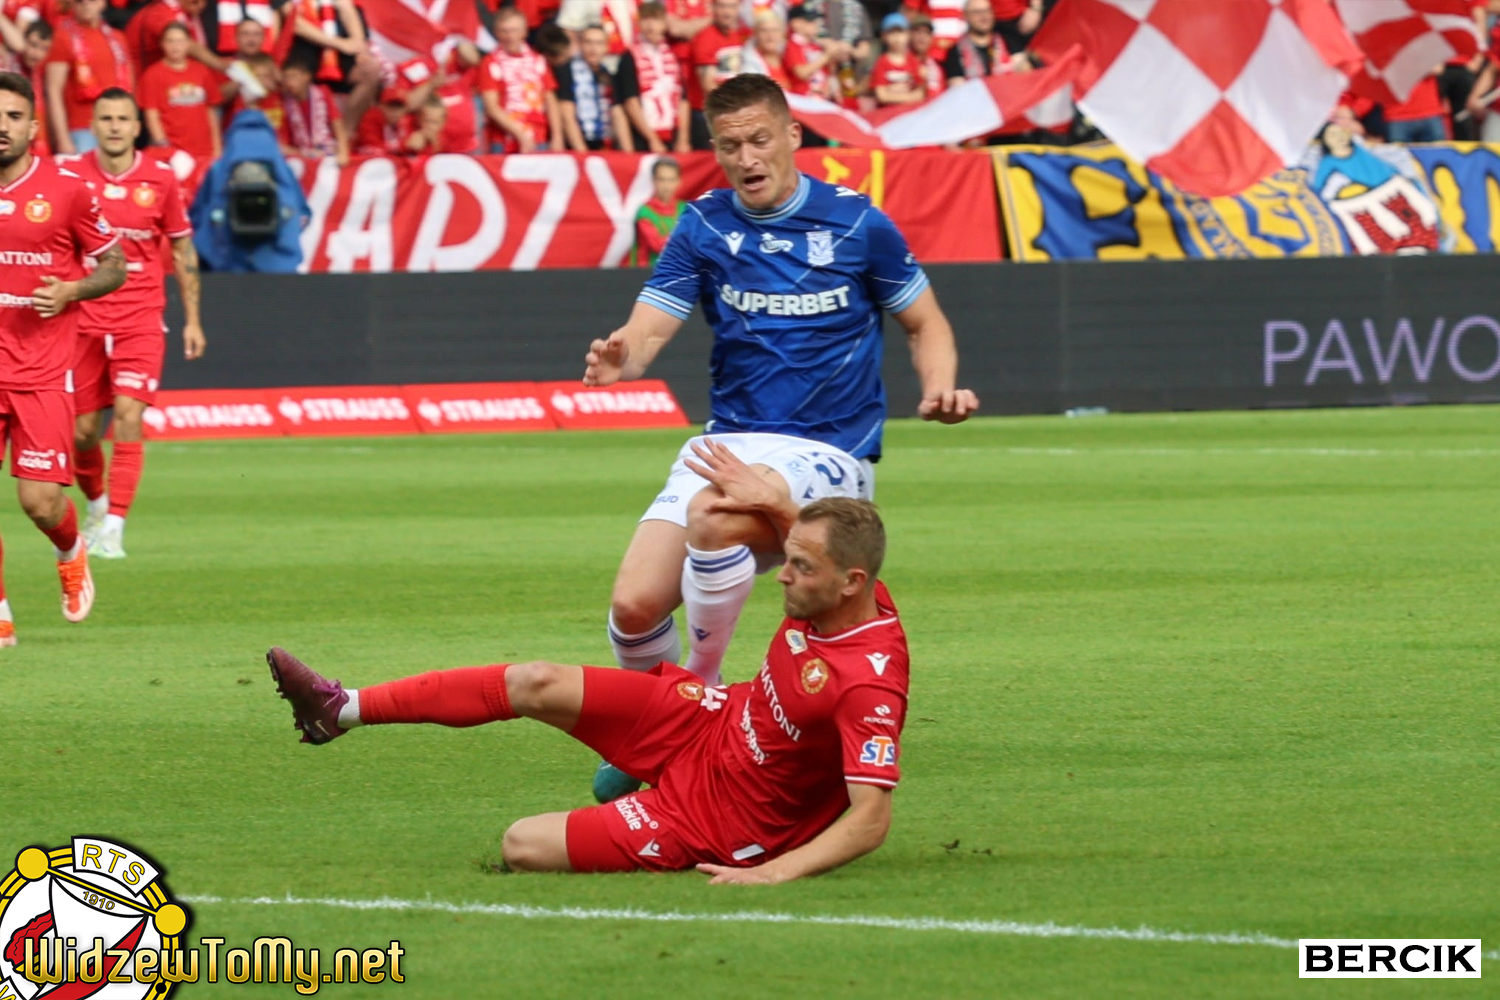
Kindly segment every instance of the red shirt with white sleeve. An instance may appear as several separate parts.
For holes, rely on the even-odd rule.
[[[168,165],[137,152],[133,164],[119,175],[108,174],[99,163],[97,150],[66,160],[65,165],[87,181],[105,218],[119,235],[127,262],[126,284],[109,295],[81,303],[80,335],[95,336],[143,333],[162,335],[166,299],[165,286],[169,248],[165,241],[193,235],[193,230],[188,220],[176,176]]]
[[[32,305],[32,294],[46,275],[70,282],[84,275],[83,257],[101,255],[121,239],[101,214],[97,200],[81,176],[35,156],[30,167],[19,179],[0,189],[0,265],[0,338],[0,389],[26,391],[67,390],[81,310],[79,303],[71,303],[57,317],[43,318]]]
[[[181,69],[174,69],[164,60],[153,63],[142,76],[138,95],[142,109],[156,110],[162,118],[162,125],[170,144],[200,158],[212,158],[215,154],[211,108],[218,103],[218,87],[214,73],[200,62],[189,59]]]
[[[521,53],[511,55],[502,48],[490,53],[480,65],[480,88],[482,93],[497,93],[502,109],[519,121],[529,126],[538,144],[548,142],[548,122],[546,113],[545,94],[558,88],[546,59],[528,46],[523,46]],[[515,139],[491,121],[486,121],[487,142],[491,145],[504,143],[508,150],[515,145]]]
[[[789,35],[782,59],[790,78],[790,93],[815,96],[827,99],[830,95],[830,75],[826,64],[802,80],[795,71],[799,67],[809,65],[823,55],[823,48],[816,39],[805,39],[793,33]]]

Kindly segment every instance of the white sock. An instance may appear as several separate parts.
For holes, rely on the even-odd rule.
[[[13,617],[10,605],[7,599],[0,599],[0,621],[4,621],[13,622]]]
[[[93,517],[106,517],[110,503],[107,492],[97,498],[87,500],[87,515]]]
[[[346,730],[364,725],[359,713],[360,694],[358,689],[349,689],[344,692],[348,695],[348,701],[340,709],[337,720],[338,727]]]
[[[81,531],[70,550],[64,550],[54,547],[58,562],[67,562],[77,558],[83,543]]]
[[[720,666],[741,611],[752,590],[756,573],[756,561],[748,546],[740,545],[725,550],[705,551],[689,546],[682,577],[682,592],[690,639],[690,652],[684,667],[709,684],[720,683]]]
[[[624,669],[644,672],[663,661],[678,663],[681,659],[681,645],[674,618],[669,616],[662,622],[643,633],[627,634],[619,631],[611,613],[608,629],[609,638],[618,664]]]

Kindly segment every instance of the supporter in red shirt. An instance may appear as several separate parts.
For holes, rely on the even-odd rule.
[[[285,120],[282,98],[279,68],[268,53],[261,54],[242,60],[258,83],[264,95],[256,96],[242,91],[235,96],[225,117],[226,127],[241,111],[251,107],[258,109],[265,115],[272,128],[279,134],[283,133]]]
[[[496,31],[500,46],[480,66],[480,87],[487,118],[486,135],[491,152],[530,153],[546,147],[549,141],[560,147],[562,143],[558,106],[555,93],[557,86],[553,71],[545,58],[525,44],[525,18],[512,7],[501,10],[496,20]]]
[[[1421,81],[1404,103],[1385,106],[1388,141],[1403,143],[1442,142],[1448,139],[1445,105],[1440,94],[1438,76],[1436,71]]]
[[[830,68],[852,58],[852,47],[844,42],[829,38],[819,39],[819,20],[808,7],[799,5],[788,10],[789,35],[784,59],[791,82],[790,92],[831,100],[834,96]]]
[[[162,34],[168,25],[179,22],[188,28],[190,41],[186,56],[222,72],[228,63],[213,51],[201,17],[208,0],[154,0],[150,4],[136,13],[125,28],[124,33],[137,72],[141,73],[162,58],[163,52],[161,41]]]
[[[567,31],[575,46],[581,45],[583,31],[597,25],[605,31],[608,55],[617,56],[635,42],[638,26],[638,10],[641,0],[563,0],[556,19],[557,25]]]
[[[37,127],[35,94],[24,76],[0,73],[0,199],[11,208],[0,234],[0,253],[7,265],[0,269],[0,439],[0,446],[8,444],[11,476],[16,477],[21,508],[54,545],[62,588],[62,611],[68,622],[82,622],[92,607],[94,588],[75,507],[62,490],[72,481],[74,409],[70,380],[81,302],[110,293],[125,283],[126,263],[118,235],[100,215],[98,204],[83,179],[30,152]],[[16,646],[15,628],[4,589],[0,583],[0,646]],[[94,256],[99,266],[86,275],[83,257]]]
[[[89,128],[92,117],[93,102],[107,89],[115,86],[129,91],[134,89],[134,73],[123,36],[102,22],[105,0],[75,0],[71,15],[58,22],[45,70],[48,118],[52,126],[53,147],[57,153],[68,154],[94,149],[95,141]]]
[[[416,130],[408,109],[409,90],[399,85],[386,88],[382,93],[379,104],[365,114],[355,139],[354,154],[358,156],[401,156],[407,141]]]
[[[684,153],[689,149],[689,111],[684,95],[681,68],[673,51],[666,43],[668,16],[660,3],[648,2],[641,6],[639,14],[640,39],[621,56],[616,75],[616,94],[633,129],[636,147],[663,154],[671,146]]]
[[[407,138],[401,151],[402,155],[422,155],[461,152],[449,147],[447,136],[448,108],[440,97],[432,95],[416,114],[416,125]]]
[[[289,8],[289,16],[293,18],[294,38],[288,58],[294,57],[314,67],[315,80],[334,92],[347,95],[343,116],[346,131],[353,132],[363,115],[375,102],[382,87],[384,69],[372,51],[362,15],[354,0],[299,0],[294,8]]]
[[[281,133],[284,152],[288,155],[309,158],[334,157],[339,165],[347,164],[350,155],[349,136],[328,87],[314,82],[315,66],[294,54],[282,69],[282,87],[281,100],[284,117]]]
[[[948,50],[943,67],[949,88],[959,86],[968,80],[1002,74],[1021,67],[1024,56],[1013,59],[1008,52],[1005,42],[995,29],[995,16],[989,0],[970,0],[964,9],[969,31]]]
[[[710,14],[711,0],[664,0],[667,14],[667,35],[674,55],[683,71],[685,84],[691,72],[691,41],[701,31],[713,22]]]
[[[727,79],[739,73],[743,46],[750,34],[740,23],[738,0],[711,0],[712,23],[697,34],[692,40],[687,90],[691,110],[691,137],[693,149],[711,149],[711,139],[703,109],[706,95]]]
[[[743,73],[758,73],[774,79],[785,91],[791,89],[792,80],[786,68],[783,57],[786,47],[786,29],[779,16],[768,10],[757,17],[752,37],[743,45],[739,69]]]
[[[894,13],[887,16],[882,25],[882,42],[884,50],[876,62],[871,77],[871,87],[879,106],[917,104],[928,97],[920,62],[909,50],[909,23],[903,14]]]
[[[912,54],[917,58],[925,90],[930,95],[940,94],[946,87],[946,76],[941,62],[935,55],[935,41],[932,21],[924,15],[918,15],[910,19],[910,43]]]
[[[140,88],[140,102],[151,139],[154,144],[175,147],[200,158],[217,159],[222,150],[221,118],[218,106],[218,88],[215,76],[206,66],[187,57],[190,38],[188,30],[182,23],[170,23],[162,36],[164,56],[143,73]]]
[[[479,124],[475,109],[475,99],[479,77],[479,67],[484,56],[472,42],[465,40],[455,46],[437,83],[434,94],[444,108],[444,123],[441,144],[443,152],[470,154],[479,152]],[[424,120],[429,117],[424,110]]]

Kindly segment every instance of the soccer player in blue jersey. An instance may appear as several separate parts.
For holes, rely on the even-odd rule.
[[[780,87],[765,75],[747,74],[729,79],[709,96],[705,109],[717,159],[732,185],[690,202],[624,326],[590,345],[583,382],[596,387],[641,377],[699,303],[713,329],[711,418],[704,430],[730,457],[706,466],[694,438],[683,447],[662,491],[643,515],[616,577],[608,630],[617,661],[626,669],[648,670],[661,661],[681,662],[681,646],[672,613],[684,604],[691,650],[683,665],[711,685],[719,683],[721,661],[756,574],[780,562],[787,500],[799,506],[829,495],[871,499],[887,403],[880,375],[883,344],[882,311],[892,313],[906,332],[922,392],[918,416],[946,423],[960,423],[979,407],[974,392],[956,387],[958,357],[953,334],[926,277],[893,223],[867,196],[802,175],[793,160],[802,138]],[[601,801],[631,792],[639,783],[602,764],[593,789]],[[731,500],[716,480],[757,475],[765,484],[758,501]]]

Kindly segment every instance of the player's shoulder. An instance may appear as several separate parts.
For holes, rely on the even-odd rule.
[[[808,634],[807,639],[810,650],[836,667],[841,680],[847,685],[886,682],[899,685],[909,669],[909,656],[905,634],[898,616],[891,607],[880,607],[877,617],[860,625],[829,635]]]
[[[809,191],[807,205],[855,215],[874,206],[873,200],[867,195],[845,185],[827,182],[808,176]]]

